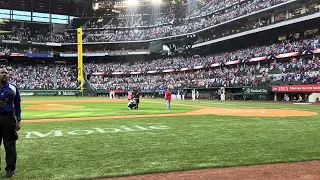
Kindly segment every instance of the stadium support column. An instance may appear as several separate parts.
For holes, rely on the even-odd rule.
[[[78,28],[77,31],[78,39],[77,37],[78,55],[78,80],[80,83],[80,93],[81,91],[83,95],[84,76],[83,78],[83,50],[82,46],[83,48],[82,36],[83,32],[82,34],[82,28]]]

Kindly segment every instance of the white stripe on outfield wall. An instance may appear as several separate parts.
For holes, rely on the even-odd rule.
[[[166,130],[171,128],[168,126],[161,125],[157,124],[158,125],[152,124],[150,124],[146,126],[137,125],[131,126],[121,126],[117,127],[111,126],[113,127],[94,128],[87,130],[74,130],[66,132],[67,131],[61,130],[54,130],[45,133],[36,131],[27,132],[25,138],[29,139],[34,138],[56,137],[58,137],[72,135],[82,135],[97,134],[116,133],[132,132],[147,131]]]

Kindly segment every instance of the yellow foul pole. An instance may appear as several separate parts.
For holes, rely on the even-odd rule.
[[[83,92],[84,79],[83,74],[83,47],[82,34],[83,36],[82,28],[78,28],[77,31],[77,43],[78,49],[77,47],[78,51],[78,80],[80,83],[80,92]]]

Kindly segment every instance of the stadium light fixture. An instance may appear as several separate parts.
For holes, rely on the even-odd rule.
[[[151,0],[153,4],[158,5],[162,3],[162,0]]]
[[[127,0],[128,7],[129,6],[134,6],[138,5],[138,0]]]
[[[99,8],[99,3],[94,3],[93,6],[93,10],[98,10]]]

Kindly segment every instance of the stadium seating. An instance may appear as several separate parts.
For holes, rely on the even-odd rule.
[[[298,58],[294,57],[291,60],[284,63],[270,60],[260,64],[244,64],[232,65],[232,68],[219,66],[229,62],[243,62],[248,59],[255,58],[265,57],[271,54],[278,55],[293,52],[300,52],[309,49],[316,49],[320,48],[319,38],[313,38],[300,41],[290,42],[285,42],[278,44],[273,44],[268,46],[254,47],[243,49],[233,52],[228,52],[220,54],[203,57],[196,56],[188,58],[170,58],[141,63],[89,63],[85,65],[87,74],[97,74],[90,81],[94,88],[101,89],[130,89],[138,86],[144,89],[164,88],[170,83],[175,87],[196,86],[200,87],[227,86],[241,86],[248,85],[252,86],[267,85],[271,82],[276,83],[292,82],[307,83],[316,83],[319,76],[319,66],[320,64],[319,57]],[[175,71],[181,69],[187,69],[187,72]],[[172,73],[162,73],[166,70],[172,70]],[[218,63],[218,67],[209,66]],[[155,74],[146,74],[147,70]],[[199,70],[191,70],[200,67]]]
[[[91,75],[89,82],[94,89],[131,89],[138,86],[142,89],[166,88],[169,83],[175,87],[198,86],[196,87],[233,86],[242,86],[247,85],[254,86],[269,85],[271,82],[280,84],[291,83],[320,83],[319,69],[320,61],[318,56],[293,56],[289,59],[281,60],[281,54],[296,52],[303,52],[320,49],[320,43],[319,38],[309,38],[311,39],[297,40],[292,42],[288,41],[284,41],[278,44],[274,44],[237,50],[230,52],[215,54],[211,54],[206,56],[174,57],[144,62],[128,63],[110,63],[95,61],[89,63],[85,63],[85,70],[86,74]],[[0,63],[8,67],[12,81],[18,85],[21,89],[74,89],[78,87],[77,76],[77,70],[74,65],[36,64],[10,63]],[[262,60],[259,64],[254,60]],[[276,62],[273,57],[278,57]],[[36,48],[31,51],[37,51]],[[1,49],[5,50],[3,46]]]
[[[246,0],[212,0],[207,4],[195,9],[191,9],[183,23],[176,23],[178,18],[171,12],[154,16],[142,14],[137,14],[133,16],[115,17],[108,16],[99,18],[95,17],[91,18],[77,18],[72,21],[69,26],[69,31],[59,35],[53,32],[50,25],[42,25],[31,23],[22,24],[17,22],[10,22],[7,26],[16,27],[12,29],[13,34],[5,35],[0,35],[0,39],[12,40],[17,39],[21,39],[39,42],[76,43],[76,37],[75,29],[82,26],[85,30],[85,37],[84,42],[106,42],[129,41],[149,40],[152,39],[179,35],[194,32],[215,25],[225,22],[277,5],[291,2],[292,0],[254,0],[250,1]],[[270,25],[277,22],[284,21],[275,19],[273,23],[272,20],[252,22],[251,26],[246,26],[245,30],[253,29],[259,27]],[[310,6],[306,13],[296,14],[289,14],[286,20],[319,12],[319,6]],[[212,39],[213,37],[199,40],[198,43]],[[226,35],[224,32],[219,37]],[[234,32],[240,32],[238,30]]]
[[[195,55],[183,57],[175,56],[143,62],[132,62],[120,63],[100,61],[96,59],[85,63],[85,73],[91,76],[89,83],[94,89],[132,89],[138,86],[142,89],[166,88],[168,84],[178,87],[194,86],[199,87],[243,86],[247,85],[254,86],[268,85],[272,83],[282,84],[291,83],[320,83],[319,68],[320,63],[318,55],[311,54],[319,54],[320,44],[319,37],[305,39],[283,40],[275,44],[262,44],[241,49],[234,49],[228,52],[213,53],[205,55]],[[34,44],[51,42],[64,43],[76,43],[76,34],[75,28],[84,27],[84,42],[111,42],[149,40],[163,37],[176,36],[187,33],[191,33],[241,17],[277,5],[291,2],[291,0],[210,0],[203,4],[199,4],[193,8],[188,9],[184,19],[175,15],[172,8],[165,13],[159,13],[157,17],[149,14],[134,14],[130,16],[115,16],[80,18],[73,19],[66,30],[61,34],[53,32],[53,24],[44,24],[19,21],[9,21],[0,25],[1,29],[11,33],[0,33],[0,40],[21,41],[21,43],[0,45],[0,56],[12,54],[19,56],[23,54],[48,54],[54,57],[53,47],[47,46],[37,46],[29,47],[22,44],[29,41]],[[77,76],[77,69],[72,65],[59,65],[51,63],[18,63],[8,61],[0,64],[7,66],[10,71],[11,80],[22,89],[74,89],[78,87]],[[216,36],[212,36],[205,38],[199,38],[196,43],[207,41],[243,31],[273,24],[278,22],[312,14],[319,13],[319,5],[315,6],[309,5],[304,13],[288,12],[287,17],[273,22],[260,20],[250,22],[244,29],[226,33],[222,32]],[[113,49],[98,46],[93,48],[84,46],[84,53],[94,53],[125,54],[131,52],[145,52],[149,51],[148,47]],[[63,54],[76,54],[75,48],[66,49]],[[296,53],[306,56],[289,55],[282,58],[283,54]]]
[[[36,89],[75,89],[78,87],[77,76],[77,72],[70,66],[64,65],[42,64],[36,64],[30,65],[22,64],[0,63],[8,68],[10,79],[13,83],[17,84],[21,89],[31,89],[29,90]]]

